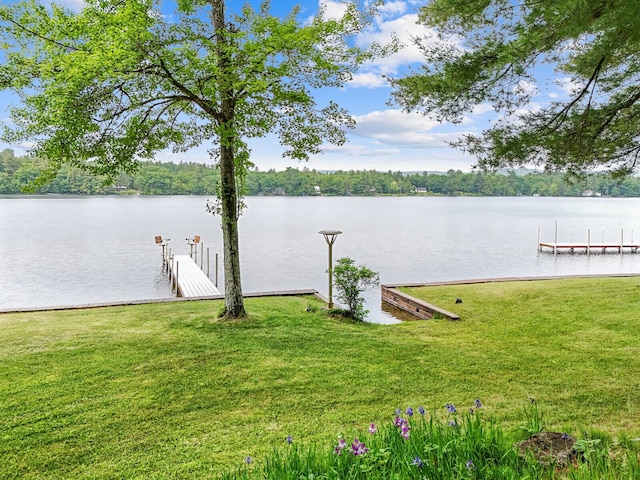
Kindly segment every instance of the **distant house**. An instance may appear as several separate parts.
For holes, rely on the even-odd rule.
[[[415,193],[427,193],[427,188],[425,187],[415,187],[412,191]]]
[[[598,192],[594,192],[593,190],[587,190],[582,193],[583,198],[584,197],[600,197],[602,193]]]
[[[314,194],[318,195],[321,194],[321,190],[319,186],[314,186]]]

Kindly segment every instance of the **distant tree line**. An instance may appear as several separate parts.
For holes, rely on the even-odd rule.
[[[246,183],[248,195],[283,195],[292,196],[315,195],[345,196],[382,195],[462,195],[495,196],[575,196],[590,195],[640,197],[640,177],[629,176],[620,181],[605,174],[593,174],[579,181],[569,182],[562,174],[542,173],[488,173],[482,172],[464,173],[458,170],[450,170],[445,173],[427,173],[379,172],[374,170],[321,172],[315,170],[287,168],[283,171],[249,171]],[[112,185],[101,178],[65,165],[53,181],[35,192],[41,194],[98,194],[137,193],[147,195],[214,195],[219,173],[215,167],[198,163],[179,163],[141,162],[136,175],[121,174]],[[46,162],[29,157],[16,157],[11,149],[5,149],[0,154],[0,194],[20,194],[46,167]]]

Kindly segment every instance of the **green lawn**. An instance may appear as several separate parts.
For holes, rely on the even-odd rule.
[[[251,298],[246,301],[250,319],[239,322],[220,322],[216,318],[221,302],[184,302],[83,310],[0,315],[0,478],[206,478],[239,465],[248,454],[257,459],[292,435],[296,443],[332,445],[340,435],[363,429],[371,422],[390,421],[396,408],[424,406],[428,411],[443,411],[447,402],[466,409],[479,397],[485,413],[514,431],[524,419],[523,410],[533,396],[543,411],[547,428],[577,434],[583,429],[596,429],[616,436],[640,436],[640,278],[600,278],[465,285],[406,289],[409,293],[461,315],[462,321],[419,321],[390,326],[352,323],[328,317],[312,297]],[[318,307],[316,312],[306,312],[308,306]]]

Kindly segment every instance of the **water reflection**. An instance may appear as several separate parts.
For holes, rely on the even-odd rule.
[[[412,321],[421,320],[416,317],[386,302],[380,301],[380,310],[389,316],[389,322],[383,322],[386,324],[395,324],[400,323],[404,321]]]

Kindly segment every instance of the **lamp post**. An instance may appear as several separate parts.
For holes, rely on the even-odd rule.
[[[329,310],[333,308],[332,293],[332,247],[338,235],[343,232],[336,230],[323,230],[318,233],[323,235],[327,244],[329,248],[329,264],[328,271],[329,277],[329,281],[328,300],[329,298],[328,306]]]

